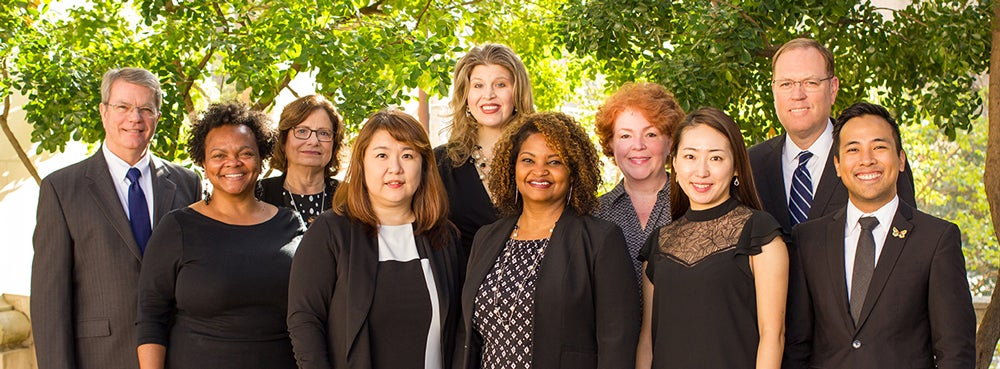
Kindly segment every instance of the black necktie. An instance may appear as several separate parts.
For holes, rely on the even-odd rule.
[[[851,289],[850,310],[855,323],[859,322],[860,315],[872,276],[875,265],[875,242],[872,230],[879,224],[878,219],[872,216],[860,218],[858,222],[861,226],[861,230],[857,246],[853,269],[853,273]]]
[[[145,195],[139,183],[140,171],[136,168],[130,168],[126,176],[131,182],[128,191],[128,199],[129,219],[133,235],[139,247],[141,254],[144,250],[147,242],[151,235],[151,224]]]

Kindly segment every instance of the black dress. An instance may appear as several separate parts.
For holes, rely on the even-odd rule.
[[[190,208],[182,208],[169,213],[161,220],[148,244],[139,278],[137,330],[138,344],[154,343],[167,346],[166,368],[259,368],[263,369],[296,368],[286,324],[287,289],[292,258],[305,227],[298,215],[289,209],[280,208],[275,216],[260,224],[248,226],[226,224],[205,216]]]
[[[313,221],[320,213],[331,208],[333,195],[340,182],[335,179],[328,177],[324,192],[316,194],[293,194],[285,189],[284,186],[286,175],[282,174],[281,176],[266,178],[258,181],[256,192],[257,198],[263,201],[278,207],[286,207],[297,211],[302,219],[305,221],[307,226],[311,225]]]
[[[446,144],[435,148],[434,152],[439,172],[449,199],[449,219],[456,225],[460,232],[464,255],[470,255],[471,247],[476,233],[480,227],[497,221],[499,216],[480,178],[475,166],[475,160],[470,157],[467,162],[456,168],[447,154]]]
[[[743,206],[733,197],[714,208],[700,211],[689,210],[684,216],[661,228],[649,237],[641,255],[648,262],[646,272],[654,287],[652,320],[653,368],[754,368],[759,337],[757,323],[756,292],[748,256],[759,254],[762,247],[781,235],[780,225],[769,214]]]

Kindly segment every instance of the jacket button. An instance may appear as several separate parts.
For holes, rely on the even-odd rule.
[[[863,343],[859,340],[855,340],[853,341],[852,341],[851,345],[854,349],[858,349],[861,348],[862,344]]]

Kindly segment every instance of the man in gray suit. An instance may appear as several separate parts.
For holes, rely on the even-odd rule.
[[[134,327],[137,300],[136,287],[144,248],[152,229],[163,215],[171,210],[189,205],[198,199],[201,188],[198,176],[191,171],[151,155],[148,148],[158,122],[163,94],[157,77],[145,69],[125,68],[107,71],[102,80],[100,112],[106,137],[100,151],[91,157],[47,176],[41,183],[36,226],[33,238],[34,252],[31,281],[31,316],[39,369],[89,369],[138,368]]]

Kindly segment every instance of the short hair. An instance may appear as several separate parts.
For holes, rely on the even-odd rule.
[[[162,104],[163,92],[158,78],[146,69],[127,67],[125,68],[108,70],[102,77],[101,92],[102,103],[109,103],[112,85],[119,80],[149,88],[153,92],[156,110],[159,111]]]
[[[422,125],[413,117],[399,110],[388,108],[375,113],[368,118],[360,130],[352,148],[352,153],[344,180],[334,193],[333,208],[334,212],[366,225],[371,233],[375,234],[380,223],[374,211],[365,179],[364,162],[366,157],[365,153],[377,132],[385,131],[394,139],[414,148],[422,159],[420,184],[413,196],[411,206],[415,216],[415,234],[426,234],[434,241],[432,245],[436,247],[443,246],[450,232],[457,232],[448,219],[449,204],[445,189],[436,165],[434,154],[427,134]]]
[[[474,47],[456,63],[453,79],[452,99],[449,104],[452,114],[451,132],[447,145],[446,153],[456,167],[462,165],[468,160],[475,148],[478,137],[478,124],[468,112],[468,93],[470,76],[474,68],[481,65],[498,65],[504,68],[513,75],[514,118],[528,114],[534,113],[533,92],[529,76],[523,63],[513,50],[503,44],[486,44],[479,47]]]
[[[595,129],[604,155],[613,159],[614,155],[612,142],[615,135],[614,128],[614,122],[621,113],[628,109],[632,109],[639,113],[663,134],[668,137],[672,134],[675,128],[684,117],[684,112],[672,94],[659,84],[653,83],[626,83],[616,92],[609,97],[599,109],[595,117]]]
[[[826,47],[814,39],[808,38],[797,38],[787,42],[780,47],[774,54],[771,61],[772,73],[774,72],[774,67],[777,61],[782,54],[790,50],[811,48],[819,51],[826,64],[826,72],[828,77],[835,76],[835,66],[834,57],[831,51]]]
[[[834,157],[839,159],[840,135],[842,129],[849,120],[866,115],[872,115],[882,118],[891,128],[895,141],[896,154],[903,151],[899,126],[897,122],[885,108],[879,105],[862,101],[854,104],[847,108],[837,117],[833,132],[833,151]]]
[[[336,110],[334,104],[321,95],[308,95],[299,98],[285,106],[281,113],[278,125],[277,142],[273,155],[269,162],[272,168],[286,172],[288,165],[287,158],[284,147],[289,137],[289,132],[304,121],[317,110],[321,110],[326,113],[332,125],[333,136],[332,143],[332,155],[325,168],[325,177],[330,178],[337,174],[339,170],[340,154],[343,139],[345,135],[345,129],[342,117]]]
[[[700,125],[705,125],[717,131],[727,138],[734,162],[734,173],[740,182],[739,186],[729,185],[729,195],[734,197],[747,207],[758,210],[762,209],[755,187],[747,149],[738,125],[733,119],[721,110],[711,107],[704,107],[690,113],[679,126],[674,133],[671,149],[671,156],[676,159],[681,138],[690,128]],[[672,219],[678,219],[684,215],[690,207],[690,200],[686,193],[681,189],[676,177],[674,176],[670,190]],[[671,171],[674,172],[673,161],[670,161]]]
[[[507,128],[499,141],[494,146],[494,156],[488,178],[488,187],[494,198],[498,210],[504,217],[519,214],[523,207],[523,199],[517,193],[515,173],[515,167],[521,146],[531,134],[540,133],[552,149],[558,153],[570,171],[570,198],[566,205],[580,215],[591,213],[597,206],[598,202],[596,192],[601,182],[601,163],[595,148],[586,132],[573,118],[563,113],[553,112],[544,112],[527,115]]]
[[[205,147],[208,134],[213,129],[225,126],[237,126],[242,125],[248,127],[254,135],[258,151],[259,159],[262,162],[270,157],[275,143],[274,135],[268,115],[258,110],[252,110],[242,103],[233,101],[234,102],[217,103],[210,105],[192,125],[188,142],[188,153],[194,162],[203,167],[206,156]]]

